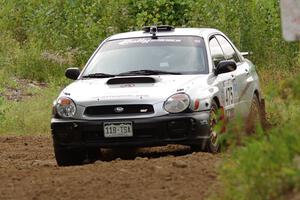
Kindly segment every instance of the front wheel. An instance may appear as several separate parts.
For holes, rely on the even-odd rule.
[[[55,146],[54,148],[55,156],[58,166],[65,166],[80,165],[86,163],[86,161],[89,163],[95,162],[96,160],[100,159],[101,151],[99,148],[76,149],[70,149],[62,148]]]
[[[219,114],[219,109],[215,101],[212,101],[212,106],[211,106],[209,123],[210,125],[210,137],[206,144],[206,151],[212,153],[218,153],[220,150],[220,143],[219,136],[221,132],[221,129],[218,127],[220,120]],[[219,128],[220,130],[218,130]]]
[[[65,166],[80,165],[82,164],[86,157],[86,155],[82,150],[78,149],[66,149],[58,147],[54,147],[54,150],[55,156],[58,166]]]
[[[210,136],[208,140],[203,144],[191,145],[191,150],[194,151],[204,151],[212,153],[218,153],[220,150],[220,143],[219,136],[222,131],[223,130],[221,129],[225,127],[220,127],[221,118],[220,115],[222,113],[218,112],[220,111],[217,104],[213,99],[210,111],[209,126],[210,124]]]

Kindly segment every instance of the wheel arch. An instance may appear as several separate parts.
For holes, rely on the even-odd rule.
[[[216,96],[214,97],[213,98],[213,99],[216,103],[219,109],[221,106],[221,105],[218,97]]]
[[[261,110],[261,118],[263,127],[266,127],[268,123],[266,117],[266,111],[265,100],[261,94],[258,89],[255,89],[254,91],[254,95],[256,95],[258,99],[260,108]]]
[[[253,95],[255,95],[258,99],[260,103],[261,101],[261,95],[258,89],[255,89]]]

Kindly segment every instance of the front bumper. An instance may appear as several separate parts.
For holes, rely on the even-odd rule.
[[[133,137],[117,138],[104,138],[103,122],[118,122],[123,121],[118,119],[108,120],[66,120],[53,118],[51,122],[51,128],[54,145],[61,148],[100,147],[110,148],[117,147],[135,146],[135,147],[158,146],[170,144],[182,144],[186,145],[199,144],[199,142],[205,142],[209,137],[210,128],[208,123],[209,121],[209,112],[196,112],[192,113],[188,113],[172,114],[158,117],[138,119],[132,118],[123,120],[127,122],[131,121],[133,125]]]

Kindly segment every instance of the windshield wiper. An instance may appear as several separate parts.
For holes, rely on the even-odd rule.
[[[126,76],[143,75],[155,75],[166,74],[175,75],[179,75],[182,73],[176,72],[172,72],[157,70],[137,70],[133,71],[130,71],[118,74],[119,75],[115,75],[103,73],[96,73],[88,74],[81,77],[84,78],[106,78],[118,76]]]
[[[115,77],[115,75],[102,73],[91,73],[93,74],[84,75],[83,78],[104,78]]]
[[[134,71],[130,71],[121,73],[116,76],[123,76],[138,75],[157,75],[166,74],[175,75],[179,75],[182,73],[176,72],[163,71],[159,70],[138,70]]]

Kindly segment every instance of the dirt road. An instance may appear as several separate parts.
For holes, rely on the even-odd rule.
[[[169,199],[173,200],[180,199],[205,199],[209,192],[213,192],[213,186],[216,181],[216,169],[220,160],[220,156],[203,153],[191,153],[188,148],[177,146],[171,146],[160,148],[149,148],[141,149],[129,156],[125,156],[121,154],[112,152],[108,150],[103,151],[104,161],[97,161],[93,164],[89,164],[81,166],[67,167],[57,167],[53,154],[52,143],[50,137],[41,136],[37,137],[2,137],[0,139],[0,199],[74,199],[165,199]]]

